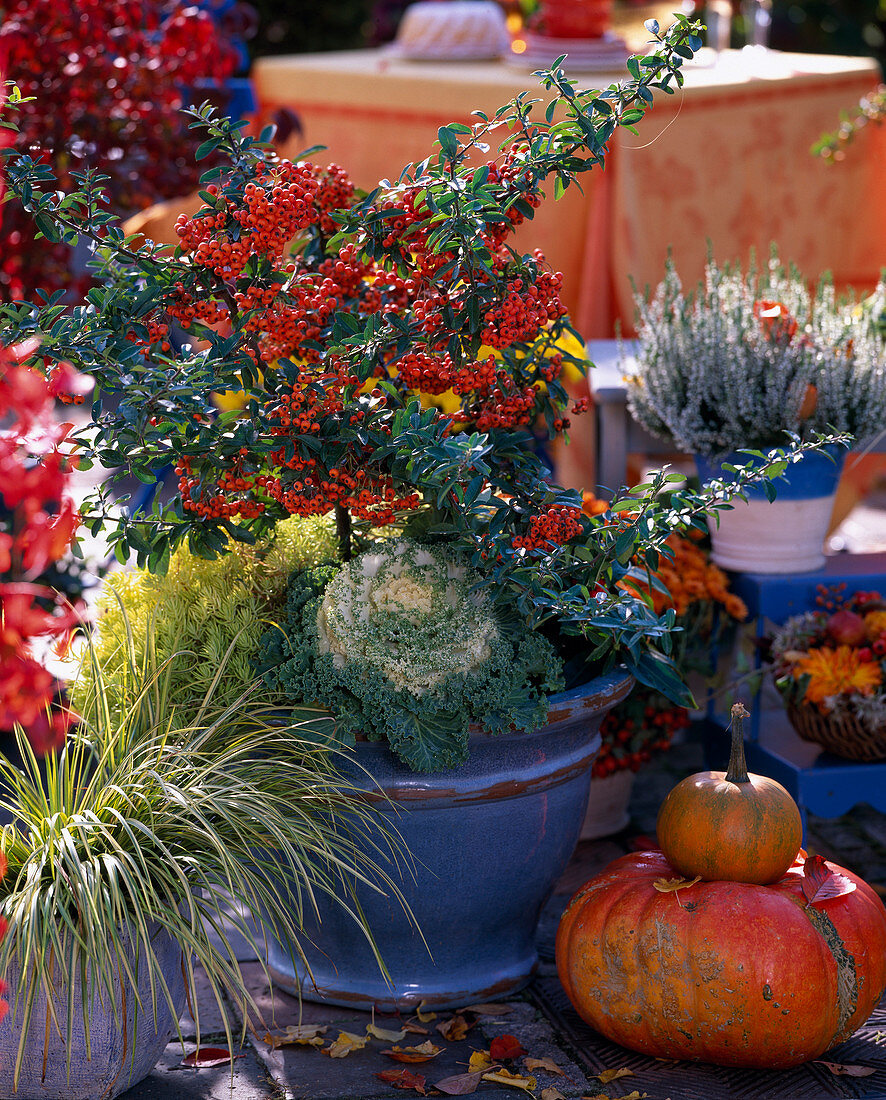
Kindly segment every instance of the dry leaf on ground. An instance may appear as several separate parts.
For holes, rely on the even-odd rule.
[[[323,1037],[328,1029],[326,1025],[290,1025],[276,1033],[267,1033],[263,1040],[266,1044],[274,1049],[289,1045],[301,1045],[322,1046],[325,1041]]]
[[[427,1023],[437,1018],[437,1014],[433,1011],[425,1012],[423,1010],[423,1004],[420,1004],[416,1010],[416,1015],[420,1023]]]
[[[468,1032],[476,1023],[467,1021],[464,1016],[457,1014],[447,1020],[441,1021],[436,1025],[436,1029],[443,1037],[449,1041],[459,1041],[465,1038]]]
[[[496,1037],[491,1041],[489,1051],[492,1061],[501,1061],[515,1059],[527,1053],[520,1042],[514,1035],[504,1034]]]
[[[491,1058],[488,1051],[476,1050],[470,1055],[469,1062],[469,1072],[489,1071],[495,1064]]]
[[[827,1061],[819,1060],[814,1063],[826,1067],[833,1075],[838,1076],[846,1075],[847,1076],[859,1077],[870,1076],[876,1072],[876,1068],[867,1066],[834,1063]]]
[[[540,1095],[540,1100],[566,1100],[565,1096],[557,1088],[551,1087],[543,1089]]]
[[[428,1035],[429,1033],[429,1029],[418,1024],[410,1020],[403,1023],[402,1026],[405,1032],[413,1034]]]
[[[423,1076],[414,1074],[403,1067],[402,1069],[377,1072],[374,1076],[395,1088],[407,1090],[413,1090],[423,1096],[427,1095],[425,1086],[426,1080]]]
[[[608,1069],[596,1075],[603,1085],[623,1077],[634,1075],[634,1071],[627,1068],[619,1068],[617,1069]]]
[[[635,1090],[620,1099],[621,1100],[644,1100],[648,1097],[648,1093]]]
[[[429,1061],[437,1056],[444,1049],[437,1046],[430,1041],[426,1042],[416,1046],[404,1047],[395,1046],[389,1049],[378,1052],[397,1061],[405,1063],[419,1063]]]
[[[344,1058],[354,1051],[362,1050],[368,1044],[368,1037],[364,1035],[358,1035],[340,1030],[338,1038],[327,1047],[323,1048],[322,1052],[333,1058]]]
[[[366,1026],[367,1034],[374,1038],[388,1042],[396,1043],[402,1040],[408,1032],[404,1029],[394,1031],[381,1028],[372,1022]]]
[[[227,1048],[215,1047],[204,1047],[196,1050],[187,1055],[180,1064],[181,1066],[197,1068],[208,1068],[228,1064],[237,1059],[244,1058],[243,1054],[232,1055],[231,1051]]]
[[[470,1012],[479,1015],[497,1016],[510,1014],[513,1010],[513,1006],[501,1003],[480,1003],[467,1006],[458,1012]]]
[[[547,1072],[562,1076],[566,1076],[564,1071],[550,1058],[535,1058],[527,1056],[523,1059],[523,1063],[528,1072],[533,1072],[539,1070],[543,1070]]]
[[[535,1077],[530,1076],[528,1077],[517,1074],[513,1074],[505,1069],[500,1069],[493,1072],[488,1072],[483,1074],[482,1079],[493,1083],[500,1084],[520,1089],[526,1092],[534,1092],[537,1086],[537,1081]]]
[[[486,1070],[452,1076],[435,1083],[433,1087],[445,1094],[458,1096],[471,1094],[476,1091]]]

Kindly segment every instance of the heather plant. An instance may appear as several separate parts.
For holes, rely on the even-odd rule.
[[[427,543],[442,542],[474,571],[477,588],[527,636],[545,635],[561,651],[578,648],[584,670],[599,671],[620,662],[645,681],[678,693],[680,684],[667,659],[672,611],[659,616],[644,597],[618,583],[635,570],[655,569],[670,533],[681,524],[702,525],[709,496],[660,496],[669,475],[618,499],[606,516],[584,516],[579,494],[556,485],[532,448],[531,429],[562,436],[588,400],[572,402],[561,378],[571,357],[561,346],[572,330],[559,295],[560,279],[539,254],[519,255],[509,243],[515,227],[533,214],[548,186],[556,199],[584,173],[603,164],[615,128],[639,124],[657,91],[667,94],[682,83],[681,63],[699,47],[698,26],[680,17],[665,36],[650,22],[656,50],[627,61],[629,79],[602,90],[580,89],[557,66],[539,75],[550,102],[538,108],[525,93],[493,115],[440,128],[436,153],[362,196],[339,167],[278,160],[269,146],[204,106],[189,116],[206,137],[196,154],[225,161],[203,175],[202,210],[180,219],[175,250],[128,238],[102,204],[102,176],[80,172],[76,198],[59,196],[49,167],[20,154],[6,157],[8,183],[49,238],[90,241],[100,284],[73,310],[56,301],[3,308],[0,320],[12,338],[38,334],[44,367],[68,359],[97,380],[91,425],[79,438],[85,459],[149,482],[171,464],[179,491],[144,514],[121,513],[108,487],[82,506],[87,528],[105,528],[119,558],[162,574],[182,542],[199,558],[225,554],[233,540],[251,544],[289,516],[329,516],[334,522],[341,563],[374,531]],[[240,407],[219,413],[216,394],[242,391]],[[740,493],[750,473],[729,492]],[[779,457],[767,469],[784,469]]]
[[[780,445],[790,432],[802,438],[833,429],[863,439],[880,430],[886,420],[886,339],[877,325],[877,308],[837,300],[831,281],[822,279],[812,294],[796,268],[785,269],[774,254],[765,270],[750,269],[744,276],[738,267],[721,267],[709,259],[703,284],[686,294],[672,262],[653,296],[636,294],[639,344],[636,365],[628,379],[628,399],[633,417],[653,434],[673,442],[680,450],[718,457],[740,448],[768,448]],[[886,294],[886,284],[881,283],[874,301]]]

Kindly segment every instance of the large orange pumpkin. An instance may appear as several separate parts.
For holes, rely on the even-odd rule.
[[[573,898],[559,926],[556,949],[558,971],[566,992],[582,1018],[608,1038],[631,1049],[659,1057],[706,1061],[729,1066],[785,1068],[816,1058],[851,1035],[869,1017],[886,986],[886,911],[877,895],[863,881],[829,863],[827,869],[846,875],[856,887],[852,892],[810,904],[803,892],[803,868],[799,861],[773,886],[726,882],[700,882],[675,891],[660,890],[675,874],[661,852],[646,852],[622,857],[593,879]]]
[[[748,713],[740,703],[732,707],[732,747],[727,772],[699,772],[681,781],[666,797],[660,809],[656,827],[658,842],[673,867],[687,878],[700,877],[706,881],[725,880],[762,884],[775,882],[785,874],[801,844],[802,826],[799,811],[789,792],[775,780],[748,772],[745,759],[742,720]]]

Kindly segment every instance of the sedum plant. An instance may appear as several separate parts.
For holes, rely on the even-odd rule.
[[[172,465],[178,491],[147,514],[121,513],[109,491],[83,504],[87,528],[106,527],[119,558],[162,574],[180,544],[206,559],[262,537],[289,516],[332,516],[343,563],[373,528],[429,543],[441,542],[470,569],[503,622],[509,618],[540,652],[544,636],[594,673],[621,663],[646,683],[678,693],[680,682],[667,657],[672,619],[618,583],[635,570],[654,569],[674,527],[702,523],[711,497],[689,493],[661,499],[667,476],[618,500],[606,516],[583,516],[580,495],[555,484],[533,448],[531,429],[562,436],[583,405],[570,399],[561,379],[571,357],[559,348],[572,331],[559,295],[559,277],[538,253],[521,255],[511,245],[512,232],[539,206],[546,187],[556,199],[584,173],[604,164],[613,132],[641,122],[657,91],[667,95],[682,83],[681,65],[700,46],[699,26],[680,16],[664,36],[652,20],[653,53],[627,60],[628,78],[603,90],[579,88],[558,66],[539,74],[549,102],[536,108],[525,92],[493,115],[439,129],[437,151],[361,196],[339,167],[278,160],[269,147],[204,107],[190,115],[205,137],[196,157],[217,156],[225,163],[203,175],[203,209],[178,223],[180,245],[172,250],[127,237],[103,205],[101,176],[80,172],[76,194],[60,197],[49,168],[20,155],[6,156],[7,183],[49,239],[89,241],[99,285],[73,310],[56,300],[0,308],[0,323],[10,339],[39,336],[34,362],[70,361],[96,379],[91,425],[79,436],[84,458],[147,482]],[[288,597],[290,620],[322,590],[316,575],[307,571]],[[219,413],[216,394],[241,391],[241,406]],[[729,491],[739,493],[751,474]]]
[[[521,631],[518,620],[508,620],[479,585],[480,578],[464,557],[445,544],[430,546],[407,540],[392,540],[376,550],[368,550],[337,570],[335,566],[294,573],[278,624],[263,635],[259,657],[266,684],[294,705],[305,699],[318,701],[336,715],[336,736],[352,745],[358,735],[387,742],[395,754],[414,771],[427,772],[460,764],[467,760],[470,725],[474,721],[493,734],[510,728],[533,729],[542,723],[547,712],[546,695],[563,688],[562,664],[553,645],[539,633]]]
[[[182,545],[172,554],[166,574],[121,570],[109,575],[98,601],[100,613],[92,642],[70,690],[75,711],[95,688],[95,675],[101,673],[104,693],[117,715],[133,704],[132,692],[138,688],[128,671],[133,659],[141,666],[148,657],[164,668],[164,682],[175,703],[179,722],[193,721],[211,688],[216,705],[231,706],[255,680],[255,660],[259,641],[277,605],[282,602],[291,573],[338,557],[333,526],[324,517],[292,518],[277,525],[272,537],[250,544],[232,542],[230,552],[215,559],[199,558]]]
[[[316,727],[330,720],[304,708],[278,724],[253,699],[218,708],[209,693],[195,722],[181,724],[163,667],[148,660],[138,665],[130,652],[131,706],[116,715],[98,664],[89,696],[81,698],[82,721],[70,731],[64,750],[39,762],[23,733],[17,738],[23,764],[0,757],[0,809],[10,821],[0,839],[7,870],[0,884],[0,915],[9,925],[0,947],[0,972],[15,959],[18,978],[7,990],[11,1025],[22,1033],[15,1066],[3,1070],[18,1080],[37,991],[45,990],[70,1055],[75,1021],[84,1020],[88,1048],[90,1007],[94,995],[120,1012],[118,981],[124,983],[123,1006],[140,996],[132,959],[148,972],[151,1002],[166,1002],[179,1015],[152,938],[159,926],[182,946],[181,966],[200,1041],[200,1004],[194,983],[198,965],[206,976],[231,1044],[231,1009],[245,1022],[261,1016],[241,972],[225,921],[254,943],[253,931],[237,911],[261,912],[264,929],[298,952],[304,915],[326,894],[353,916],[355,934],[369,935],[352,895],[357,882],[400,894],[372,857],[385,839],[368,804],[353,797],[351,786],[336,773],[334,755],[316,748]],[[83,1003],[71,1003],[74,993],[79,976]],[[149,1018],[153,1005],[138,1002]]]
[[[628,404],[635,419],[651,433],[674,442],[680,450],[718,457],[740,448],[769,448],[781,445],[789,432],[804,438],[832,429],[864,439],[881,429],[886,417],[886,337],[876,324],[876,309],[836,301],[833,285],[825,278],[811,294],[796,268],[785,269],[774,255],[765,271],[721,267],[709,259],[703,284],[685,294],[673,263],[668,263],[665,278],[652,296],[636,294],[639,344],[635,368],[628,378]],[[881,283],[874,300],[886,296],[886,284]]]

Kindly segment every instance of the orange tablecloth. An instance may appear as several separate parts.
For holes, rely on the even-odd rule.
[[[865,59],[770,53],[757,67],[741,52],[726,51],[718,64],[691,63],[683,92],[673,97],[661,96],[636,135],[618,134],[607,171],[590,173],[558,203],[544,203],[534,222],[521,228],[520,247],[542,247],[553,267],[565,273],[564,297],[577,326],[587,338],[610,338],[617,318],[629,329],[633,315],[629,275],[641,286],[659,282],[670,246],[684,281],[700,278],[709,238],[718,260],[746,259],[751,245],[765,258],[772,241],[811,278],[831,269],[839,285],[872,286],[886,257],[886,127],[869,127],[856,138],[843,162],[832,167],[811,157],[809,147],[822,132],[836,129],[841,114],[878,83],[875,62]],[[253,73],[263,112],[285,105],[299,113],[305,135],[290,151],[316,144],[327,145],[329,158],[346,167],[358,185],[369,188],[431,152],[437,127],[449,121],[470,121],[471,110],[493,111],[523,89],[534,89],[532,76],[501,63],[418,63],[399,60],[383,49],[260,59]],[[581,86],[605,87],[624,73],[580,75]]]

